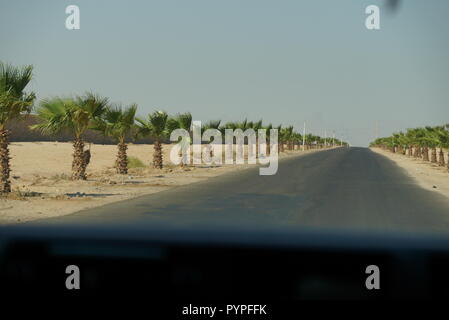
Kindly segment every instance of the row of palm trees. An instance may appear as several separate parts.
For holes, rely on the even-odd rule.
[[[154,140],[153,167],[163,169],[163,157],[162,142],[167,139],[172,131],[179,128],[192,132],[192,115],[188,113],[182,113],[172,116],[163,111],[156,111],[149,114],[144,118],[137,116],[137,104],[126,106],[110,103],[109,99],[89,92],[85,94],[72,97],[56,97],[42,100],[35,111],[40,121],[30,128],[47,135],[55,135],[65,131],[73,135],[73,141],[72,180],[85,180],[87,167],[90,161],[90,150],[85,150],[85,142],[83,137],[88,129],[98,130],[106,136],[114,138],[117,143],[118,150],[115,167],[118,174],[128,174],[127,141],[132,138],[151,136]],[[32,112],[36,97],[34,93],[26,93],[25,89],[32,79],[32,65],[20,68],[0,63],[0,193],[7,193],[11,191],[8,140],[10,133],[6,126],[8,122],[25,114]],[[267,154],[270,154],[270,129],[278,129],[278,151],[293,150],[304,142],[304,148],[321,148],[333,145],[348,145],[337,139],[329,140],[310,134],[303,136],[294,130],[293,126],[284,127],[280,125],[274,128],[272,124],[264,125],[262,121],[249,121],[245,120],[238,122],[229,122],[222,125],[220,120],[208,121],[201,130],[214,129],[240,129],[244,131],[248,129],[267,129]]]
[[[378,147],[389,150],[394,153],[397,153],[420,159],[437,164],[443,167],[447,165],[449,171],[449,160],[445,163],[444,150],[449,148],[449,124],[444,125],[436,126],[429,126],[417,128],[407,129],[406,132],[398,132],[388,137],[379,138],[370,144],[371,147]]]

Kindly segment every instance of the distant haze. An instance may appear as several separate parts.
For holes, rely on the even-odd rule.
[[[195,120],[221,119],[225,121],[248,119],[294,126],[300,132],[304,121],[315,134],[324,135],[324,131],[350,141],[354,145],[365,146],[377,135],[388,135],[395,130],[449,122],[449,0],[408,0],[389,8],[386,1],[284,0],[174,0],[144,1],[82,0],[72,1],[50,0],[33,1],[17,0],[0,0],[0,60],[17,65],[30,64],[35,65],[35,79],[30,87],[40,97],[81,93],[89,89],[124,104],[138,102],[141,115],[160,108],[171,113],[191,111]],[[371,32],[365,28],[365,7],[373,3],[381,7],[381,30]],[[72,4],[78,5],[81,12],[81,29],[69,31],[65,27],[65,8]]]

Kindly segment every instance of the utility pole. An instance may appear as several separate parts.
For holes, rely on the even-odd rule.
[[[303,151],[305,151],[305,137],[306,127],[306,123],[304,120],[303,135],[303,144],[302,148],[303,146]]]

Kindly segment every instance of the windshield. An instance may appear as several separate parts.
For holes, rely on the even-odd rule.
[[[448,1],[350,0],[166,0],[142,1],[108,0],[46,1],[0,0],[0,288],[17,302],[29,294],[33,300],[47,293],[58,297],[127,296],[142,290],[146,305],[163,310],[165,319],[171,311],[175,318],[265,315],[278,320],[303,311],[296,301],[314,299],[449,298],[449,282],[449,46]],[[289,308],[253,304],[292,300]],[[280,319],[279,311],[292,314]]]
[[[60,1],[1,1],[0,20],[0,190],[0,224],[101,225],[135,226],[174,225],[187,228],[224,228],[335,230],[366,232],[446,233],[449,229],[449,82],[447,1],[321,1],[79,1],[71,6]]]

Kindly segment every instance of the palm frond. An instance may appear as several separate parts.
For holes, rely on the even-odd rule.
[[[0,126],[4,126],[8,121],[19,116],[23,113],[29,113],[32,109],[34,101],[36,97],[33,92],[29,93],[23,92],[32,79],[32,75],[33,67],[31,66],[17,67],[0,62]]]

